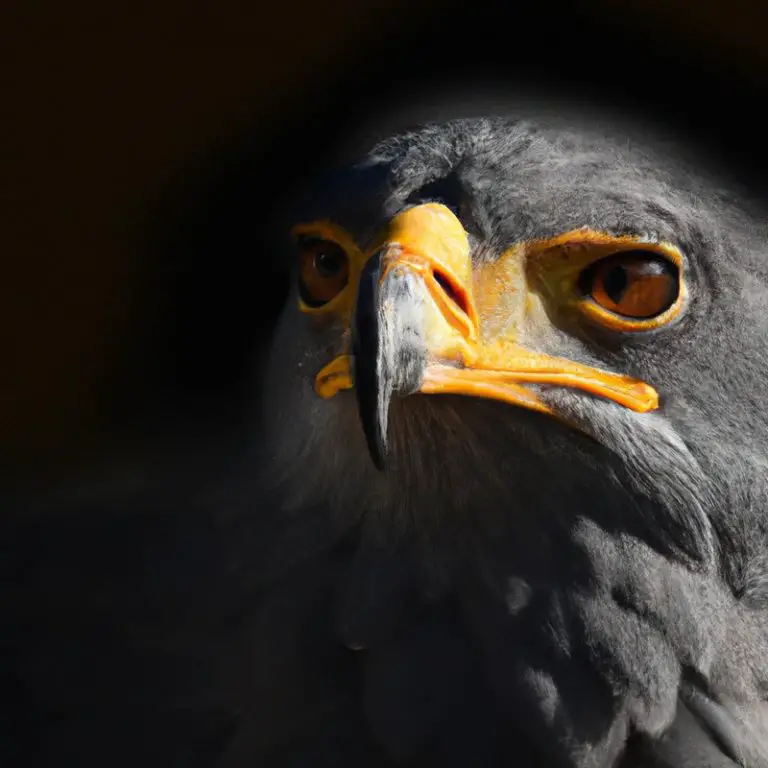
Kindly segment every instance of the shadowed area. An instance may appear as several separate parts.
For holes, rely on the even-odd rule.
[[[620,630],[651,614],[656,585],[633,577],[657,569],[682,605],[693,588],[677,557],[707,557],[699,531],[679,512],[690,488],[638,506],[645,517],[614,520],[625,496],[594,502],[588,476],[576,471],[589,437],[575,441],[568,488],[601,531],[579,526],[575,509],[563,509],[550,539],[532,516],[513,533],[492,516],[455,547],[445,544],[455,530],[436,505],[417,540],[375,535],[356,518],[342,534],[317,499],[295,509],[256,471],[253,409],[261,394],[264,349],[291,286],[282,241],[308,188],[328,167],[421,118],[479,114],[512,91],[573,104],[592,102],[666,126],[759,198],[768,162],[761,121],[751,118],[768,66],[753,5],[628,4],[619,14],[602,3],[544,5],[507,16],[492,5],[373,3],[324,6],[294,2],[264,13],[222,6],[212,15],[167,4],[121,15],[85,5],[12,10],[3,24],[11,88],[4,252],[9,269],[2,283],[4,383],[0,409],[4,502],[0,524],[1,686],[11,707],[0,744],[4,764],[16,766],[152,766],[493,765],[537,760],[529,735],[548,742],[548,730],[531,714],[551,693],[551,726],[571,726],[613,755],[627,734],[602,727],[616,712],[612,686],[634,659],[611,656],[609,642],[588,659],[564,660],[558,638],[585,637],[621,610]],[[499,404],[455,398],[438,405],[395,402],[393,441],[403,478],[440,484],[434,498],[468,499],[484,483],[461,478],[462,463],[483,454],[469,446],[445,459],[438,440],[470,426],[493,447],[515,447],[492,433],[507,412]],[[712,721],[729,728],[727,704],[690,697],[666,740],[649,747],[643,735],[631,735],[629,765],[728,766],[738,746],[711,730]],[[340,175],[323,186],[322,204],[358,224],[381,206],[381,179]],[[320,486],[335,503],[366,474],[329,442],[323,455],[340,474],[323,474],[323,462],[293,478],[291,500]],[[723,569],[734,594],[706,589],[690,603],[697,608],[746,595],[760,608],[759,568],[747,556]],[[535,454],[568,444],[570,432],[526,411],[514,422]],[[408,192],[410,204],[437,198],[462,217],[462,189],[450,175]],[[696,486],[690,464],[656,466],[642,451],[634,467]],[[678,674],[679,660],[653,632],[634,648],[636,658],[658,657]],[[482,545],[490,556],[455,589],[455,560]],[[728,477],[737,508],[760,509],[760,489]],[[584,607],[568,589],[604,584],[611,599]],[[506,697],[487,682],[489,667],[500,686],[525,676],[526,695]],[[536,620],[510,639],[505,634],[507,617],[529,610]],[[406,448],[429,430],[435,437],[420,465]],[[642,680],[649,701],[666,688],[662,672]],[[585,421],[583,400],[553,399],[554,405]],[[610,467],[622,490],[638,478],[618,463]],[[520,734],[498,718],[498,698],[515,714]],[[636,537],[653,552],[613,547],[622,536]],[[532,476],[521,475],[521,499],[541,491]],[[593,418],[591,439],[604,439],[613,424]],[[462,218],[473,238],[484,232],[483,217]],[[671,451],[680,446],[661,429],[651,435]],[[353,393],[350,408],[339,424],[358,426]],[[717,532],[725,541],[742,535],[725,523]],[[515,575],[502,567],[510,551],[518,560]],[[366,458],[362,431],[349,444]],[[696,691],[705,686],[688,672],[680,677]],[[540,497],[544,509],[555,510],[554,491]],[[391,522],[382,503],[370,520]],[[555,627],[545,643],[538,630]]]

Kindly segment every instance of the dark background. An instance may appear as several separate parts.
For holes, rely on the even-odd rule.
[[[516,4],[335,0],[331,3],[284,0],[270,7],[224,2],[202,9],[171,0],[144,5],[74,1],[6,4],[0,22],[2,65],[2,279],[0,283],[0,446],[7,481],[44,482],[108,454],[140,434],[204,433],[208,417],[236,419],[248,360],[280,301],[284,284],[261,239],[271,212],[297,180],[310,176],[333,143],[344,144],[348,126],[404,96],[493,82],[502,89],[532,82],[577,99],[589,97],[669,123],[729,165],[761,195],[766,156],[762,113],[768,58],[764,37],[768,13],[751,0],[687,0]]]

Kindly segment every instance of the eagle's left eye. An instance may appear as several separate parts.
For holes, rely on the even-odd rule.
[[[579,282],[580,287],[584,294],[602,308],[621,316],[635,320],[650,319],[662,314],[674,304],[680,292],[678,266],[654,253],[638,250],[622,252],[599,260],[582,272]]]

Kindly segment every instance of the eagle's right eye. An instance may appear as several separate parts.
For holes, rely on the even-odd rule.
[[[345,289],[349,279],[349,259],[344,249],[338,244],[330,240],[315,238],[307,238],[299,241],[300,255],[299,282],[300,299],[309,307],[314,308],[321,307],[330,302]]]

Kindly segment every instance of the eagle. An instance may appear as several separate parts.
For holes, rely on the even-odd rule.
[[[135,512],[106,515],[92,496],[90,526],[62,521],[54,544],[38,523],[3,537],[26,556],[6,559],[3,593],[14,628],[6,642],[19,663],[13,697],[35,703],[36,764],[247,766],[511,766],[587,768],[768,766],[768,232],[762,210],[720,172],[705,170],[676,145],[629,133],[609,120],[505,114],[430,122],[398,133],[312,180],[291,202],[273,254],[291,273],[290,291],[258,368],[259,398],[250,445],[237,457],[207,457],[222,469],[203,494],[194,482],[206,461],[144,492],[126,493],[118,506]],[[38,612],[27,609],[29,594],[41,602]],[[272,290],[265,276],[255,292]]]
[[[363,701],[374,733],[395,761],[413,759],[426,744],[444,752],[437,764],[611,766],[635,759],[635,751],[666,743],[685,718],[700,724],[696,758],[669,757],[670,765],[768,765],[766,512],[768,425],[760,385],[768,364],[766,229],[719,181],[692,169],[670,149],[637,142],[600,124],[499,117],[428,124],[379,143],[361,160],[321,181],[299,208],[292,228],[294,285],[272,341],[264,398],[269,470],[287,514],[323,508],[341,530],[355,529],[354,553],[339,586],[336,623],[339,640],[362,656]],[[535,744],[528,763],[516,752],[525,741]],[[462,753],[469,721],[479,730]]]

